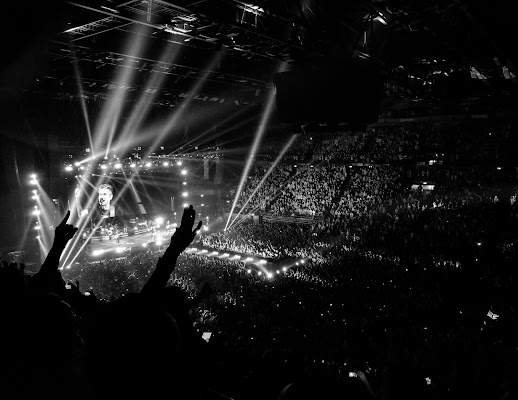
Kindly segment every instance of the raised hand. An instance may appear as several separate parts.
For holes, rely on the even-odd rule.
[[[70,239],[74,236],[78,229],[78,228],[66,223],[71,215],[69,210],[66,215],[60,224],[55,228],[54,246],[58,246],[64,248]]]
[[[201,229],[202,223],[200,220],[196,227],[193,231],[194,222],[195,222],[196,213],[191,204],[188,208],[184,209],[184,211],[180,227],[178,227],[172,237],[170,246],[167,250],[168,253],[171,252],[178,255],[182,252],[191,244],[195,237],[198,231]]]

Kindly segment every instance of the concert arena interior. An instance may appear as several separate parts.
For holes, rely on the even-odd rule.
[[[288,400],[294,399],[395,400],[518,399],[518,201],[518,24],[510,3],[499,0],[249,0],[53,0],[5,2],[0,33],[4,61],[0,65],[0,399],[107,399]]]

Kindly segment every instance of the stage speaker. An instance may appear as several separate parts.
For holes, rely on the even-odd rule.
[[[263,223],[263,216],[261,215],[253,215],[253,218],[254,224],[258,224],[258,225]]]
[[[298,124],[328,122],[351,123],[361,123],[376,122],[379,114],[381,101],[384,93],[383,78],[376,68],[370,64],[348,63],[350,64],[335,65],[331,62],[320,62],[320,65],[303,66],[291,71],[275,74],[273,79],[276,91],[276,103],[279,121],[286,124]]]

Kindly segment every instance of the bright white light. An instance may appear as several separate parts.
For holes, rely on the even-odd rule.
[[[288,268],[284,267],[282,268],[283,272],[286,272],[288,270],[286,269]]]
[[[273,276],[273,274],[269,272],[268,271],[267,276],[268,278],[272,278]]]
[[[97,251],[93,251],[92,254],[93,255],[95,256],[103,254],[103,250],[95,250]]]
[[[38,225],[34,227],[35,230],[39,230],[42,228]]]
[[[143,247],[147,247],[147,243],[143,243],[142,247],[143,245]]]
[[[77,168],[78,167],[81,165],[79,162],[75,162],[74,164]]]
[[[259,276],[262,275],[262,271],[258,271],[258,274]]]
[[[36,239],[40,239],[40,236],[38,235],[37,234]]]
[[[104,164],[103,164],[99,167],[104,170],[105,169],[108,167]]]
[[[69,165],[65,167],[65,170],[69,172],[73,170],[73,167],[70,165]]]
[[[181,172],[182,175],[186,175],[187,174],[187,170],[185,169],[184,168]]]
[[[164,218],[162,217],[159,217],[155,218],[155,224],[160,226],[161,225],[164,223]]]
[[[245,260],[246,262],[251,261],[254,259],[251,257],[247,257]]]
[[[184,180],[183,185],[187,185],[187,181],[186,183]]]
[[[38,194],[37,196],[36,194],[31,197],[31,198],[35,200],[39,199],[38,198]]]
[[[149,162],[148,162],[144,165],[149,168],[150,167],[153,165]]]
[[[119,163],[116,163],[114,166],[115,169],[119,169],[123,166]]]
[[[300,263],[303,264],[305,263],[305,260],[301,260]]]
[[[37,190],[32,190],[33,195],[34,194],[37,194]]]
[[[278,270],[275,271],[277,272],[275,273],[280,274],[280,271]]]
[[[501,167],[497,167],[497,170],[501,170],[502,168]]]
[[[481,242],[477,242],[477,246],[481,246],[482,243]]]
[[[41,214],[41,211],[37,209],[33,211],[33,215],[38,216]]]
[[[258,262],[261,264],[265,264],[268,262],[266,260],[262,259]]]
[[[78,168],[81,170],[82,170],[86,169],[82,166]]]
[[[183,197],[187,197],[188,195],[188,193],[187,192],[183,192],[182,195]]]
[[[119,253],[124,252],[125,250],[125,248],[123,247],[118,247],[117,249],[116,247],[116,252]]]
[[[186,204],[185,202],[183,205],[184,208],[187,208],[188,206],[187,202]]]
[[[36,179],[37,178],[36,174],[31,174],[30,177],[32,179]]]
[[[182,161],[178,161],[177,160],[176,165],[181,166],[182,165]]]
[[[163,165],[164,166],[166,167],[169,166],[169,162],[164,162]]]
[[[135,163],[131,163],[130,166],[131,168],[135,168],[136,166],[136,164]]]
[[[208,231],[209,229],[207,225],[204,225],[203,228],[204,231]]]
[[[177,227],[178,224],[177,223],[173,223],[172,225],[173,227]]]
[[[162,241],[158,241],[157,240],[156,245],[161,246],[162,245]]]
[[[251,269],[248,269],[247,272],[248,273],[250,274],[252,272]]]
[[[37,185],[38,183],[39,182],[35,179],[31,179],[29,183],[33,185]]]
[[[296,262],[297,267],[299,264],[299,262]]]

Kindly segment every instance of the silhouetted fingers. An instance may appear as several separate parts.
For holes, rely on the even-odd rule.
[[[66,225],[67,222],[70,216],[70,210],[68,210],[63,220],[62,221],[59,226],[63,226]]]

